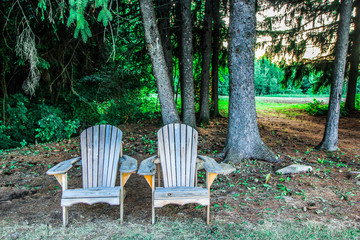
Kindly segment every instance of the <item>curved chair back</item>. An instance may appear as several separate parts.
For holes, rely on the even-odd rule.
[[[110,125],[96,125],[85,130],[80,134],[82,164],[83,184],[83,188],[106,187],[114,187],[119,165],[119,159],[122,154],[121,143],[122,145],[122,133],[120,129]]]
[[[193,128],[184,124],[170,124],[161,128],[157,133],[158,139],[158,147],[159,155],[162,171],[164,187],[194,187],[195,181],[197,151],[198,132]]]

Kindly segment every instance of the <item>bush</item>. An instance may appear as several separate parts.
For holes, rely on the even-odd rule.
[[[306,112],[310,114],[311,115],[317,116],[321,116],[326,115],[328,107],[326,104],[325,106],[323,101],[319,101],[314,98],[312,103],[308,103],[306,108]]]
[[[37,133],[35,137],[42,142],[57,141],[68,138],[70,138],[72,134],[76,133],[76,129],[81,125],[79,120],[64,120],[59,116],[63,116],[63,113],[58,109],[54,107],[44,105],[41,106],[42,110],[41,118],[38,122],[39,128],[34,129]]]
[[[355,108],[358,110],[360,110],[360,94],[357,94],[355,100]]]
[[[323,116],[327,114],[328,109],[328,105],[325,105],[323,101],[319,101],[314,98],[312,103],[308,103],[306,109],[305,109],[307,113],[311,114],[309,115],[319,116]],[[341,102],[340,109],[340,116],[344,116],[348,115],[348,112],[347,112],[343,102]]]
[[[70,115],[63,111],[60,106],[49,106],[43,103],[31,102],[24,94],[15,94],[8,97],[5,111],[6,115],[5,122],[0,120],[0,148],[4,149],[24,146],[28,143],[34,143],[36,139],[41,142],[60,140],[69,137],[76,132],[76,130],[79,126],[79,120],[69,120]]]

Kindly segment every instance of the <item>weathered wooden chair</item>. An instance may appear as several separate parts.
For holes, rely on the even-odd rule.
[[[54,175],[62,187],[62,193],[61,204],[63,211],[63,225],[66,226],[68,222],[68,207],[77,203],[86,203],[91,205],[97,203],[103,202],[112,205],[120,205],[120,221],[122,224],[123,217],[124,186],[131,174],[136,172],[137,168],[137,161],[133,158],[122,154],[122,134],[121,130],[113,126],[107,125],[96,125],[85,130],[80,134],[81,150],[81,157],[74,158],[60,163],[47,171],[47,174]],[[82,168],[83,188],[75,189],[68,189],[67,178],[67,171],[76,163],[82,164]],[[119,163],[121,164],[120,169],[120,186],[115,186],[115,182],[119,168]]]
[[[210,187],[218,174],[222,172],[222,167],[211,158],[197,155],[197,148],[198,132],[191,127],[184,124],[169,124],[160,129],[157,134],[158,138],[158,156],[154,156],[144,160],[141,163],[138,172],[139,175],[143,175],[152,189],[152,225],[155,221],[155,208],[159,208],[169,204],[175,204],[182,205],[192,203],[196,203],[207,207],[207,224],[210,224]],[[202,163],[206,171],[206,188],[201,187],[197,187],[197,163]],[[160,187],[160,171],[158,171],[158,187],[155,187],[155,178],[156,164],[160,164],[163,178],[163,187]]]

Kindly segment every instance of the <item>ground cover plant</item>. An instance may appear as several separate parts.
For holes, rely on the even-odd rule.
[[[315,150],[314,147],[321,137],[325,120],[323,116],[312,116],[299,109],[276,109],[258,110],[258,119],[260,132],[264,142],[285,162],[278,164],[272,164],[257,160],[249,160],[235,165],[236,171],[226,176],[220,175],[213,184],[211,212],[213,225],[205,226],[205,208],[193,204],[182,206],[170,205],[156,210],[159,218],[154,226],[150,225],[151,217],[151,192],[142,176],[133,175],[128,182],[125,203],[125,225],[118,225],[118,207],[101,204],[90,206],[83,204],[73,206],[70,210],[70,228],[62,229],[60,201],[61,189],[55,179],[44,174],[52,166],[62,161],[79,155],[79,137],[57,142],[29,145],[18,149],[2,150],[0,164],[0,209],[3,215],[0,222],[1,238],[71,238],[76,235],[101,239],[105,231],[112,238],[131,238],[140,239],[161,238],[181,235],[185,238],[225,238],[244,237],[244,239],[302,239],[306,238],[321,239],[359,239],[359,210],[360,195],[358,174],[350,174],[359,169],[360,159],[360,138],[358,113],[340,118],[339,141],[339,151],[333,153]],[[124,132],[124,153],[139,159],[144,159],[157,152],[156,132],[161,125],[160,118],[118,125]],[[199,154],[215,155],[221,152],[225,143],[227,118],[213,118],[209,126],[199,126]],[[293,163],[307,164],[313,167],[314,172],[290,175],[276,175],[275,170]],[[75,168],[70,172],[69,179],[70,188],[81,185],[81,168]],[[204,173],[199,170],[198,175],[200,182],[204,177]],[[100,227],[112,230],[100,231]]]

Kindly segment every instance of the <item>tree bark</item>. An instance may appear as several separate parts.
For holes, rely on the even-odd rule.
[[[211,10],[212,0],[206,0],[205,7],[205,11],[204,24],[201,43],[202,47],[202,67],[201,78],[200,101],[200,108],[199,123],[208,124],[210,115],[209,108],[209,95],[210,73],[211,49],[211,26],[212,21]]]
[[[335,64],[332,79],[331,86],[331,90],[328,109],[326,125],[324,135],[322,142],[316,148],[332,151],[336,151],[338,147],[338,130],[340,110],[341,95],[342,91],[345,70],[346,60],[349,38],[350,23],[351,17],[352,6],[353,0],[344,0],[341,2],[340,13],[340,17],[338,30],[337,35],[336,47],[335,51]]]
[[[180,62],[182,74],[182,93],[183,113],[182,111],[183,123],[184,123],[193,127],[196,128],[195,108],[194,103],[194,91],[193,68],[193,56],[192,35],[191,12],[191,0],[183,0],[181,4],[181,44],[181,55]]]
[[[224,151],[225,157],[224,162],[239,162],[245,159],[258,159],[270,162],[281,162],[282,160],[276,157],[267,147],[262,140],[260,136],[257,124],[257,119],[255,105],[254,76],[254,63],[256,35],[256,19],[255,12],[256,0],[231,0],[230,11],[230,21],[229,32],[230,36],[229,43],[229,63],[230,83],[229,116],[228,132],[226,145]]]
[[[172,88],[170,82],[168,71],[164,56],[163,49],[161,42],[159,32],[156,23],[154,8],[151,0],[140,0],[140,7],[145,34],[145,39],[147,44],[147,48],[151,59],[153,68],[153,72],[157,82],[158,94],[160,102],[162,114],[163,124],[175,123],[180,122],[176,107],[174,101],[174,96],[172,93]]]
[[[220,116],[219,109],[219,103],[218,105],[219,97],[218,86],[219,76],[218,72],[219,66],[219,61],[220,43],[219,39],[220,35],[220,2],[218,1],[213,1],[212,5],[213,27],[213,43],[212,48],[213,52],[212,59],[212,96],[213,110],[212,114],[215,118]]]
[[[157,0],[156,3],[157,3],[157,7],[158,25],[161,41],[163,47],[164,55],[166,63],[168,70],[169,77],[172,88],[172,92],[174,95],[173,73],[173,66],[172,53],[170,23],[170,9],[171,1],[165,0]]]
[[[348,83],[347,93],[345,106],[347,109],[352,111],[355,110],[355,103],[356,93],[357,81],[359,70],[359,66],[360,44],[360,1],[356,1],[356,14],[354,22],[355,27],[354,28],[354,34],[353,38],[352,49],[350,59],[350,67]]]

